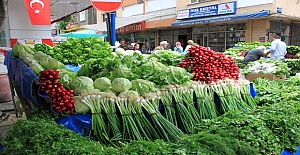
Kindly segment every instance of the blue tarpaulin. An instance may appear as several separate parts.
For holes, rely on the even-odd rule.
[[[231,15],[216,17],[209,18],[205,18],[190,20],[180,21],[172,23],[172,26],[178,26],[193,25],[209,23],[217,22],[221,22],[237,20],[248,19],[254,18],[267,17],[269,15],[269,11],[262,11],[258,12],[249,13],[241,14]]]

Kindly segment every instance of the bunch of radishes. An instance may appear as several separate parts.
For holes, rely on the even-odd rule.
[[[59,71],[55,71],[51,69],[47,70],[45,70],[40,72],[40,77],[41,85],[40,92],[48,94],[49,96],[52,100],[52,109],[60,113],[65,113],[74,114],[75,112],[74,104],[75,102],[73,98],[73,90],[66,90],[60,82],[59,84]]]
[[[232,57],[227,57],[223,54],[201,46],[193,46],[189,49],[188,58],[183,59],[182,63],[177,66],[182,67],[187,69],[191,68],[191,72],[194,73],[193,81],[198,81],[211,82],[221,80],[228,78],[231,79],[236,79],[236,81],[239,77],[239,69],[235,61]]]

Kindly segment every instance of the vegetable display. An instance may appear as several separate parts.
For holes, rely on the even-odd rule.
[[[40,75],[41,87],[39,91],[43,93],[46,93],[52,100],[52,104],[51,106],[54,111],[61,113],[65,113],[74,114],[75,112],[74,104],[75,102],[73,98],[73,90],[66,90],[60,82],[59,84],[59,71],[55,71],[51,69],[49,70],[45,70],[40,73]]]
[[[113,57],[112,50],[108,42],[104,42],[102,39],[96,38],[90,38],[92,39],[87,38],[83,39],[75,38],[71,38],[57,46],[53,47],[53,48],[46,45],[38,45],[40,44],[35,45],[35,49],[36,51],[40,51],[52,57],[58,61],[62,62],[64,64],[68,64],[75,65],[84,64],[87,60],[95,58],[111,58]]]
[[[243,74],[255,73],[256,74],[260,73],[263,74],[270,74],[279,76],[284,75],[289,75],[290,72],[290,68],[288,68],[287,64],[283,62],[280,60],[267,60],[261,59],[259,60],[254,62],[250,62],[245,68],[244,67]]]
[[[229,55],[234,57],[241,56],[242,52],[245,50],[249,51],[250,50],[255,49],[260,46],[266,46],[264,47],[268,48],[272,45],[271,44],[270,42],[260,43],[262,42],[238,42],[235,46],[235,47],[227,49],[224,53],[225,55]]]
[[[224,78],[234,79],[238,80],[239,70],[239,69],[236,64],[235,60],[231,57],[225,57],[225,55],[221,53],[216,52],[204,47],[200,46],[192,46],[189,50],[189,54],[188,52],[189,57],[183,59],[182,63],[177,66],[179,66],[187,69],[191,71],[194,75],[193,80],[198,81],[211,82],[226,79]]]
[[[14,129],[2,144],[6,145],[4,154],[95,154],[221,154],[228,155],[243,154],[247,155],[260,154],[279,154],[285,148],[295,153],[299,142],[300,121],[299,112],[299,78],[293,77],[281,82],[258,79],[254,81],[258,96],[254,99],[250,94],[249,81],[243,80],[238,80],[238,68],[234,59],[225,55],[200,46],[193,46],[187,55],[179,55],[166,51],[159,51],[147,57],[134,52],[118,51],[115,55],[100,44],[97,44],[98,39],[72,39],[60,46],[54,48],[44,45],[36,45],[35,51],[16,45],[15,49],[22,49],[26,52],[15,52],[17,56],[29,65],[38,64],[35,72],[39,70],[41,84],[39,92],[48,94],[52,101],[52,110],[61,114],[90,113],[92,123],[90,135],[92,139],[100,142],[93,142],[71,135],[71,131],[65,133],[55,123],[41,119],[34,120],[38,123],[29,120],[20,123],[21,127],[14,127]],[[282,61],[259,61],[252,63],[269,64],[269,68],[246,66],[245,71],[261,72],[279,75],[286,74],[290,71]],[[56,57],[66,64],[84,64],[77,74],[66,70]],[[71,56],[71,50],[78,54],[73,61],[64,61]],[[89,53],[91,48],[94,55],[88,56],[83,54]],[[47,128],[39,125],[45,123]],[[76,42],[79,47],[70,47],[75,45]],[[100,54],[95,51],[105,51]],[[68,136],[75,142],[70,142]],[[63,149],[57,153],[57,148]],[[22,132],[29,132],[28,136]],[[66,53],[63,58],[62,53]],[[248,44],[239,44],[244,46]],[[63,141],[64,137],[67,141]]]
[[[175,66],[179,64],[185,56],[185,54],[180,54],[180,53],[168,50],[156,50],[158,51],[154,51],[150,56],[151,57],[157,58],[157,61],[165,65],[170,66]]]

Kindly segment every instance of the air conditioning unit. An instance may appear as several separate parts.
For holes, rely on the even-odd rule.
[[[137,0],[137,3],[140,4],[144,3],[144,0]]]

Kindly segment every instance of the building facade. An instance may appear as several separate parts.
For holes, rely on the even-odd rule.
[[[149,48],[153,48],[158,45],[160,41],[165,40],[170,43],[170,48],[173,48],[176,41],[181,41],[184,47],[187,40],[191,39],[200,45],[210,47],[214,50],[222,52],[229,48],[234,46],[238,42],[252,42],[257,41],[264,42],[269,41],[274,35],[280,35],[285,42],[290,45],[300,45],[300,12],[296,9],[300,7],[300,0],[239,0],[235,1],[227,0],[141,0],[126,0],[121,8],[117,12],[117,17],[132,18],[143,15],[157,15],[155,18],[147,19],[138,23],[131,23],[124,27],[120,28],[117,32],[118,40],[124,39],[128,42],[140,42],[144,44]],[[103,14],[98,13],[98,23],[103,19]]]

